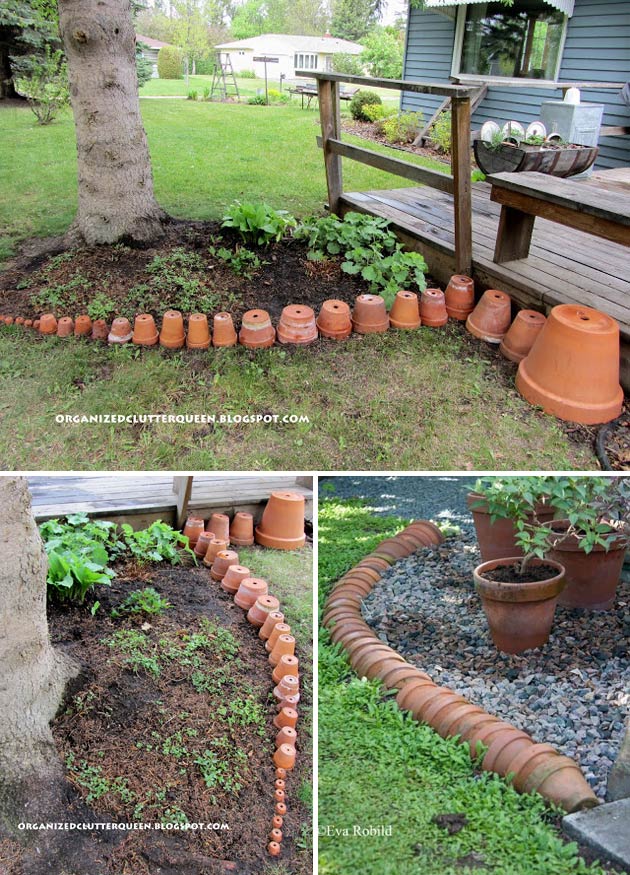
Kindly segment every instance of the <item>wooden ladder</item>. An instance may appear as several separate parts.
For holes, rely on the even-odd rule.
[[[442,114],[450,110],[451,106],[451,98],[447,97],[442,102],[429,120],[418,133],[412,145],[416,145],[424,146],[426,140],[429,139],[429,133],[431,129]],[[484,84],[477,88],[473,97],[471,97],[471,103],[470,110],[472,115],[487,94],[488,86]]]
[[[236,98],[240,99],[238,86],[229,53],[224,53],[220,52],[216,52],[210,98],[215,100],[215,96],[224,101],[228,99],[228,88],[233,87]],[[228,83],[228,79],[231,79],[231,83]]]

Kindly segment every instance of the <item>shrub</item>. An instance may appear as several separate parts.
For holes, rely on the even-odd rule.
[[[400,32],[387,28],[378,28],[363,39],[364,50],[360,55],[361,60],[368,70],[371,77],[381,78],[401,79],[403,70],[403,43]]]
[[[363,108],[363,113],[369,121],[373,122],[382,121],[392,114],[392,110],[388,108],[382,104],[366,104]]]
[[[363,65],[360,60],[359,56],[346,53],[337,53],[333,55],[333,71],[341,74],[362,76],[364,72]]]
[[[198,91],[196,90],[190,90],[188,93],[187,98],[188,100],[197,101],[198,97]]]
[[[350,103],[350,111],[352,116],[355,120],[366,121],[370,120],[365,114],[363,110],[364,106],[372,104],[382,104],[382,100],[378,94],[372,91],[366,90],[359,90],[354,96]]]
[[[69,92],[65,59],[62,50],[53,50],[48,45],[43,56],[34,58],[27,71],[15,79],[15,89],[26,98],[40,125],[46,125],[52,123],[59,110],[69,101]]]
[[[158,53],[158,72],[159,78],[166,79],[183,79],[183,57],[181,52],[177,47],[171,46],[163,46]]]
[[[412,142],[422,120],[422,115],[412,112],[403,112],[389,117],[382,121],[380,127],[387,142],[392,143],[407,143]]]
[[[266,105],[266,98],[262,95],[251,96],[247,101],[249,105]]]
[[[152,78],[153,72],[153,64],[144,56],[143,51],[148,48],[145,43],[137,42],[136,45],[136,66],[138,81],[138,87],[141,88]]]
[[[222,228],[235,228],[240,234],[244,242],[260,246],[267,245],[274,240],[279,241],[289,228],[294,228],[297,224],[295,219],[286,211],[277,211],[265,204],[256,204],[235,202],[228,209],[223,219]]]
[[[256,79],[258,74],[253,70],[242,70],[237,74],[239,78],[248,79]]]
[[[433,126],[431,130],[430,136],[434,146],[439,152],[448,154],[451,150],[451,113],[447,112],[440,115]]]

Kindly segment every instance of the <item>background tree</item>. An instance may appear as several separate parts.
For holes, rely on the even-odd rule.
[[[237,40],[250,38],[265,33],[287,33],[289,0],[245,0],[247,1],[237,8],[232,20],[231,29],[233,38]]]
[[[328,30],[330,23],[330,17],[328,4],[319,0],[294,0],[289,6],[286,23],[288,34],[321,36]]]
[[[58,48],[56,4],[50,0],[3,0],[0,4],[0,99],[15,97],[19,96],[14,86],[13,77],[16,71],[23,75],[28,73],[29,60],[43,55],[47,45],[52,49]]]
[[[148,145],[140,113],[135,55],[135,37],[130,0],[59,0],[60,29],[68,64],[70,95],[76,130],[78,167],[78,210],[74,228],[75,234],[91,245],[124,241],[146,244],[162,236],[166,216],[155,200]]]
[[[382,78],[401,79],[403,70],[404,33],[391,26],[376,28],[361,41],[365,50],[360,54],[360,59],[367,69],[370,76]]]
[[[0,825],[4,833],[17,834],[16,824],[21,820],[54,820],[59,812],[58,788],[63,779],[63,768],[58,756],[49,725],[59,707],[67,681],[76,674],[76,668],[70,660],[52,647],[49,639],[46,612],[47,558],[31,510],[30,498],[26,478],[3,476],[0,480],[0,544],[4,545],[0,568]]]
[[[173,4],[176,14],[174,22],[173,42],[181,49],[184,59],[184,69],[187,80],[190,72],[195,72],[195,62],[199,59],[207,57],[211,49],[208,39],[207,24],[202,13],[202,9],[198,0],[174,0]]]
[[[383,5],[383,0],[333,0],[331,31],[333,36],[354,41],[360,41],[377,23],[380,17]]]

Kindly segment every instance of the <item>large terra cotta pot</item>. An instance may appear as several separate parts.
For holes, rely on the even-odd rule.
[[[551,565],[556,572],[551,578],[541,581],[529,581],[525,578],[522,582],[510,583],[489,580],[483,575],[498,568],[513,566],[520,563],[520,557],[507,557],[482,563],[473,571],[476,590],[480,596],[493,641],[499,651],[516,654],[544,645],[549,636],[559,595],[565,584],[565,571],[563,566],[554,560],[533,558],[528,561],[529,567]]]
[[[516,543],[516,530],[513,520],[503,518],[497,519],[492,523],[489,511],[482,495],[472,492],[467,494],[467,503],[472,515],[481,557],[484,562],[509,556],[516,557],[522,557],[523,553]],[[541,503],[536,506],[536,516],[541,523],[546,523],[553,519],[555,510],[550,506]]]

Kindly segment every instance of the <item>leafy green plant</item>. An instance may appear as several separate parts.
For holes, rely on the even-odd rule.
[[[101,319],[108,320],[116,311],[116,303],[102,292],[98,292],[91,300],[87,307],[87,312],[92,320]]]
[[[247,102],[250,105],[261,105],[266,106],[267,102],[266,98],[262,95],[256,95],[249,98]]]
[[[198,97],[198,91],[196,90],[190,90],[187,95],[187,99],[193,101],[197,101]]]
[[[452,144],[451,127],[451,112],[446,112],[440,114],[431,129],[431,140],[435,148],[440,152],[444,154],[450,154]]]
[[[108,639],[104,639],[102,643],[113,649],[121,652],[126,657],[124,661],[135,673],[142,669],[156,678],[160,676],[161,670],[159,658],[156,648],[145,633],[132,629],[119,629]]]
[[[211,255],[218,258],[230,267],[237,275],[242,276],[247,279],[251,279],[255,273],[264,263],[256,253],[244,246],[237,246],[234,251],[226,247],[219,247],[212,245],[208,250]]]
[[[360,76],[364,74],[363,64],[357,55],[343,52],[338,52],[332,55],[332,64],[334,73],[342,73],[348,75],[353,75]]]
[[[144,613],[151,615],[156,615],[161,614],[171,606],[167,599],[163,598],[153,587],[147,587],[143,589],[134,591],[122,602],[120,606],[112,611],[112,616],[118,617],[125,613],[135,614]]]
[[[379,126],[387,142],[392,143],[407,143],[412,142],[422,122],[422,114],[413,112],[403,112],[389,116],[384,119]]]
[[[352,118],[361,121],[370,121],[363,111],[365,106],[371,104],[382,104],[382,99],[377,93],[369,90],[360,90],[353,96],[349,107]]]
[[[125,545],[134,557],[141,562],[157,562],[168,561],[173,565],[182,563],[182,554],[188,554],[196,560],[193,552],[188,545],[188,538],[181,533],[159,519],[145,529],[136,532],[129,524],[123,524],[121,528]]]
[[[67,516],[65,523],[55,519],[42,523],[39,528],[48,559],[48,572],[47,581],[49,597],[64,602],[68,601],[83,603],[88,592],[97,584],[109,585],[116,573],[107,566],[112,556],[120,553],[122,546],[115,533],[115,525],[104,521],[91,521],[84,513]]]
[[[248,79],[256,79],[257,75],[255,71],[246,69],[247,70],[242,70],[238,73],[239,78]]]
[[[50,45],[45,45],[44,55],[33,55],[28,71],[15,78],[15,87],[17,92],[26,97],[39,125],[47,125],[52,122],[60,110],[69,100],[69,91],[67,75],[67,68],[63,51],[59,49],[53,50]]]
[[[384,120],[393,114],[396,111],[382,104],[375,103],[373,104],[365,104],[362,111],[367,120],[373,122],[379,122]]]
[[[211,89],[207,86],[203,88],[203,100],[207,102],[210,98]]]
[[[296,227],[297,223],[294,217],[284,210],[277,211],[266,204],[239,203],[235,202],[227,210],[222,223],[222,228],[234,228],[239,232],[244,242],[264,247],[273,241],[280,241],[287,231]]]

